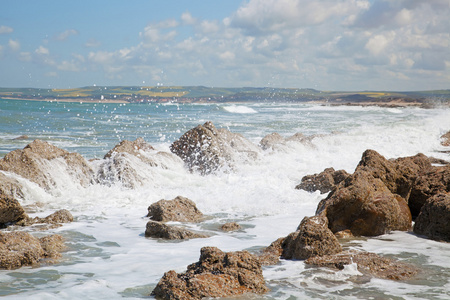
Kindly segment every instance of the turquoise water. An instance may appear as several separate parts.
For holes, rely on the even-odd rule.
[[[146,298],[166,271],[173,269],[180,272],[197,260],[202,246],[216,246],[225,251],[252,250],[267,246],[273,241],[294,231],[303,217],[313,215],[318,202],[326,196],[293,189],[304,175],[319,172],[328,166],[353,172],[364,150],[373,149],[388,158],[413,155],[419,152],[448,160],[449,156],[438,137],[450,129],[450,109],[355,107],[338,107],[274,102],[235,104],[109,104],[44,102],[9,100],[1,99],[0,104],[0,157],[13,150],[22,148],[35,139],[42,139],[71,152],[78,152],[88,159],[100,158],[90,163],[96,171],[105,154],[122,140],[142,137],[159,151],[170,153],[169,146],[186,131],[207,121],[212,121],[216,126],[241,134],[256,145],[265,135],[275,132],[287,137],[299,132],[313,137],[310,143],[291,142],[267,151],[261,150],[255,161],[238,164],[234,172],[205,176],[189,173],[177,159],[164,161],[166,168],[149,167],[131,159],[128,164],[138,172],[141,180],[131,189],[113,181],[108,185],[79,186],[57,168],[48,169],[57,186],[47,192],[32,183],[19,178],[26,188],[22,205],[33,208],[32,216],[45,216],[57,209],[68,208],[76,218],[74,222],[48,232],[64,235],[68,249],[60,263],[0,272],[0,294],[8,299],[93,299]],[[351,279],[361,274],[351,266],[339,272],[307,268],[302,261],[283,261],[278,265],[264,268],[264,276],[271,291],[260,299],[368,299],[444,299],[450,297],[450,244],[430,241],[405,232],[395,232],[378,238],[356,240],[345,247],[370,251],[416,264],[425,271],[416,280],[402,282],[374,279],[356,281]],[[210,238],[176,242],[164,242],[144,237],[147,207],[160,199],[172,199],[179,195],[189,197],[209,219],[191,228],[212,234]],[[233,233],[221,232],[218,228],[227,221],[237,221],[244,229]],[[13,140],[20,135],[28,135],[27,140]],[[26,228],[35,235],[47,234]]]

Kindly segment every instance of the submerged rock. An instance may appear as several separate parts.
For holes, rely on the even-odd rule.
[[[339,170],[337,171],[333,168],[326,168],[324,171],[318,174],[308,175],[304,176],[301,180],[301,183],[294,188],[299,189],[305,190],[309,192],[313,192],[319,190],[323,194],[331,191],[335,186],[341,182],[350,175],[344,170]]]
[[[338,270],[344,269],[344,266],[356,263],[358,271],[364,274],[374,276],[380,278],[394,280],[404,280],[413,278],[419,271],[418,269],[411,265],[388,258],[380,256],[374,253],[354,251],[345,251],[337,254],[311,257],[304,262],[307,264],[322,267],[326,267]]]
[[[43,258],[55,258],[59,256],[59,252],[64,248],[62,236],[56,235],[39,239],[25,232],[15,231],[13,232],[0,232],[0,269],[16,269],[25,266],[33,266],[38,264]]]
[[[146,229],[145,234],[146,237],[159,238],[171,240],[180,240],[198,238],[205,238],[209,237],[208,235],[197,233],[178,226],[169,225],[156,221],[148,221],[146,225]]]
[[[165,222],[169,221],[188,222],[197,222],[203,219],[203,214],[198,209],[193,201],[187,198],[181,196],[177,196],[177,197],[171,200],[165,200],[163,199],[150,205],[148,208],[148,212],[147,217],[150,217],[152,220]]]
[[[189,265],[186,272],[178,274],[174,271],[166,272],[151,294],[161,299],[177,299],[181,300],[200,299],[207,297],[227,297],[241,295],[246,293],[263,294],[268,291],[263,278],[261,266],[258,259],[253,255],[246,251],[228,252],[223,252],[219,249],[215,247],[202,247],[199,261],[193,264]]]
[[[405,200],[401,197],[392,193],[380,179],[372,177],[371,174],[362,171],[356,172],[345,180],[323,200],[318,204],[317,214],[321,214],[327,218],[329,222],[329,227],[333,233],[345,230],[349,230],[354,236],[374,236],[381,235],[394,230],[398,230],[405,231],[410,229],[412,224],[412,220],[408,205]]]
[[[414,227],[414,232],[421,235],[424,235],[432,239],[450,242],[450,193],[439,193],[428,199],[421,209],[420,213],[415,222]]]
[[[233,133],[225,129],[217,129],[212,122],[207,122],[188,131],[170,146],[170,150],[184,161],[186,165],[191,172],[196,171],[203,175],[209,174],[221,169],[228,170],[233,168],[237,160],[247,161],[254,160],[257,156],[259,149],[240,134]]]
[[[24,210],[18,201],[13,197],[8,195],[0,194],[0,227],[5,227],[11,223],[15,223],[28,218],[28,217]]]
[[[61,209],[50,215],[44,218],[37,217],[31,218],[27,217],[16,223],[16,225],[23,226],[30,226],[36,224],[50,224],[54,225],[57,224],[60,226],[59,224],[64,223],[69,223],[73,221],[73,217],[71,213],[67,210],[65,209]]]
[[[289,234],[283,242],[282,245],[282,252],[281,257],[287,259],[306,259],[313,256],[320,256],[328,254],[333,254],[342,251],[342,248],[337,239],[328,227],[328,222],[326,218],[322,216],[315,216],[311,217],[305,217],[301,222],[296,232]]]
[[[221,230],[226,231],[235,231],[241,229],[241,227],[238,223],[234,222],[230,222],[226,223],[221,226]]]
[[[22,150],[15,150],[5,155],[0,161],[0,170],[15,173],[37,184],[48,191],[57,185],[56,180],[61,174],[52,175],[52,171],[56,170],[70,177],[72,181],[76,182],[85,187],[94,182],[94,172],[85,159],[79,153],[70,153],[67,151],[40,140],[35,140],[29,144]]]

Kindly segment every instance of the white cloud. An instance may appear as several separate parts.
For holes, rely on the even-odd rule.
[[[0,34],[8,34],[13,32],[14,30],[13,28],[8,26],[2,25],[0,27]]]
[[[101,42],[95,39],[92,38],[90,39],[85,43],[85,47],[92,48],[96,47],[100,47],[101,46]]]
[[[49,49],[41,45],[41,46],[38,47],[35,51],[35,53],[39,55],[43,55],[45,56],[50,54]]]
[[[78,35],[78,31],[74,29],[69,29],[64,31],[60,33],[58,33],[55,37],[55,39],[59,41],[63,41],[67,40],[70,36],[77,35]]]
[[[186,12],[181,15],[181,18],[183,25],[195,25],[197,23],[197,19],[192,16],[189,12]]]
[[[16,52],[20,50],[20,43],[19,41],[10,39],[8,43],[9,48],[14,52]]]

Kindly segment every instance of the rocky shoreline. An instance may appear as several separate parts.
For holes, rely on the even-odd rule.
[[[261,252],[253,253],[246,251],[224,252],[214,247],[201,248],[199,261],[192,264],[182,273],[167,271],[151,294],[162,299],[200,299],[206,297],[226,297],[248,293],[263,294],[268,291],[262,275],[262,266],[277,264],[280,258],[287,260],[305,260],[306,265],[340,270],[350,263],[356,263],[359,271],[368,276],[394,280],[409,280],[421,272],[418,267],[372,253],[344,251],[340,242],[362,236],[373,237],[397,230],[413,232],[422,237],[450,243],[450,165],[447,161],[437,160],[419,153],[415,156],[387,159],[370,149],[364,152],[353,174],[327,167],[322,173],[305,176],[296,187],[310,192],[317,191],[328,195],[318,204],[315,216],[305,217],[291,234],[279,238]],[[50,193],[59,182],[48,172],[48,166],[63,170],[71,179],[82,187],[98,184],[105,185],[120,183],[127,188],[134,188],[142,182],[138,171],[130,165],[130,160],[135,160],[150,167],[166,167],[167,160],[183,162],[189,171],[208,176],[217,172],[233,172],[237,163],[257,160],[261,152],[276,149],[289,141],[309,144],[312,138],[299,134],[286,138],[274,133],[263,138],[258,146],[241,136],[224,129],[216,128],[212,122],[207,122],[188,131],[170,146],[171,153],[157,151],[140,137],[134,141],[123,141],[106,154],[103,159],[91,162],[80,155],[56,147],[46,142],[35,140],[23,149],[10,152],[0,160],[0,225],[4,228],[0,233],[0,268],[11,269],[58,260],[65,246],[61,236],[51,234],[38,240],[30,233],[20,230],[27,225],[40,230],[74,221],[69,211],[62,210],[45,218],[30,218],[18,200],[24,197],[22,184],[13,176],[20,176],[38,185]],[[207,234],[191,231],[182,224],[202,222],[205,217],[196,207],[193,200],[180,196],[170,200],[161,200],[149,206],[147,216],[149,220],[144,230],[146,238],[163,239],[177,239],[208,238]],[[222,231],[239,230],[239,223],[224,224]],[[442,146],[450,146],[450,132],[441,137]],[[181,222],[181,226],[169,225],[171,221]]]

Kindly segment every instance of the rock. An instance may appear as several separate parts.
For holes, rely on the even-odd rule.
[[[16,198],[16,197],[23,198],[24,198],[24,195],[22,190],[23,188],[19,181],[18,180],[6,175],[2,172],[0,172],[0,195],[5,195],[10,196]]]
[[[163,199],[150,205],[148,208],[148,212],[147,217],[150,217],[151,220],[164,222],[168,221],[189,222],[197,222],[203,219],[203,214],[197,208],[194,202],[186,197],[178,196],[172,200],[165,200]]]
[[[311,257],[304,262],[307,264],[322,267],[332,268],[338,270],[343,270],[345,265],[349,265],[353,263],[357,263],[357,268],[361,273],[385,279],[396,280],[404,280],[413,278],[419,271],[418,269],[411,265],[380,256],[374,253],[354,251],[345,251],[337,254]]]
[[[367,172],[375,178],[379,178],[392,193],[400,195],[402,197],[408,202],[411,189],[417,177],[431,169],[431,164],[428,158],[422,154],[418,154],[414,156],[400,158],[393,160],[388,160],[375,151],[373,150],[366,150],[363,154],[361,160],[356,168],[355,172],[362,171]]]
[[[142,138],[140,138],[142,137],[138,138],[134,141],[123,140],[105,155],[104,158],[109,158],[113,156],[113,154],[118,153],[128,153],[135,156],[139,156],[141,155],[141,151],[148,151],[153,150],[155,149]]]
[[[447,146],[445,147],[450,146],[450,131],[448,131],[448,132],[442,135],[441,138],[441,145],[445,146]]]
[[[285,138],[283,137],[279,134],[275,132],[265,136],[259,143],[259,146],[264,150],[273,149],[275,145],[280,144],[285,142]]]
[[[324,171],[318,174],[308,175],[303,177],[300,184],[294,188],[299,189],[305,190],[309,192],[313,192],[319,190],[322,194],[330,191],[338,184],[350,175],[344,170],[339,170],[337,171],[333,168],[326,168]]]
[[[374,236],[381,235],[393,230],[400,230],[405,231],[411,228],[412,220],[409,208],[405,200],[401,197],[391,192],[379,178],[375,178],[366,172],[362,171],[358,171],[342,182],[323,200],[319,204],[316,213],[326,216],[329,222],[329,227],[333,233],[345,230],[349,230],[355,236]]]
[[[22,220],[28,218],[28,217],[24,210],[20,204],[16,199],[11,196],[3,194],[0,194],[0,227],[6,227],[8,223],[14,223]]]
[[[69,223],[73,221],[73,217],[71,213],[67,210],[65,209],[61,209],[50,215],[44,218],[37,217],[31,218],[27,217],[16,223],[16,225],[23,226],[30,226],[36,224],[43,224],[41,223],[50,224],[54,224]]]
[[[174,271],[166,272],[151,294],[161,299],[181,299],[185,300],[196,299],[201,299],[207,297],[227,297],[245,294],[246,293],[263,294],[268,291],[263,278],[261,266],[257,258],[246,251],[228,252],[226,253],[215,247],[202,247],[199,262],[189,265],[186,272],[178,274]]]
[[[440,240],[450,242],[450,193],[439,193],[430,198],[423,206],[415,222],[413,231],[417,234],[424,235],[435,240]]]
[[[19,136],[15,138],[12,139],[14,140],[25,140],[30,138],[26,135],[22,135],[20,136]]]
[[[221,226],[221,230],[226,231],[235,231],[241,229],[241,227],[238,223],[234,222],[228,222]]]
[[[410,194],[409,200],[409,204],[411,212],[414,217],[418,216],[420,212],[422,207],[426,202],[431,197],[440,193],[450,192],[450,165],[439,167],[433,167],[426,173],[419,176],[416,180]]]
[[[225,171],[233,169],[236,161],[242,161],[247,162],[255,159],[259,151],[258,147],[254,145],[239,134],[232,133],[225,129],[217,129],[212,122],[207,122],[190,130],[173,143],[170,147],[171,152],[180,157],[191,172],[196,171],[203,175],[213,173],[221,169]]]
[[[0,170],[15,173],[37,184],[48,191],[57,185],[56,180],[62,174],[57,174],[53,173],[54,169],[70,177],[72,181],[76,182],[85,187],[94,182],[93,171],[86,160],[79,153],[70,153],[67,151],[56,147],[46,142],[40,140],[36,140],[29,144],[22,150],[15,150],[5,155],[0,161]]]
[[[267,247],[263,249],[262,253],[258,255],[258,259],[259,259],[261,265],[274,265],[278,263],[279,261],[280,256],[282,255],[283,251],[282,245],[286,238],[282,237],[273,242]]]
[[[51,258],[56,258],[60,257],[60,251],[64,249],[63,238],[59,235],[52,235],[39,239],[26,232],[15,231],[13,232],[0,232],[0,269],[16,269],[25,266],[33,266],[38,264],[42,259]]]
[[[310,257],[318,255],[320,256],[328,254],[333,254],[342,251],[342,248],[337,239],[328,227],[328,222],[326,218],[322,216],[315,216],[311,217],[305,217],[301,222],[296,232],[294,232],[288,235],[282,244],[282,258],[289,259],[306,259]]]
[[[202,234],[196,233],[192,231],[176,226],[170,226],[160,222],[154,221],[147,222],[145,234],[146,237],[159,238],[171,240],[177,240],[197,238],[205,238],[210,236]]]

